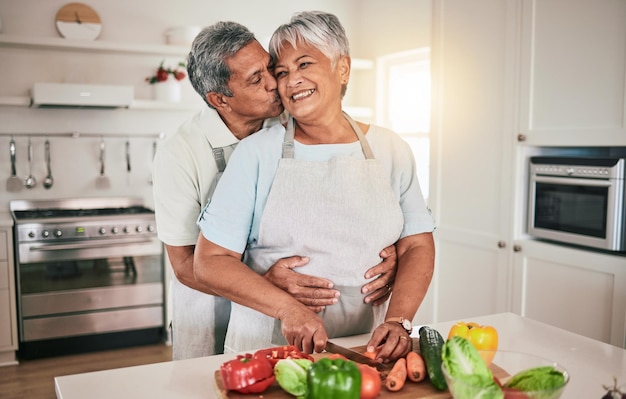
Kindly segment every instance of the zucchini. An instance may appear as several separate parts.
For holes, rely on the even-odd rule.
[[[442,369],[442,349],[444,342],[443,338],[437,330],[427,326],[422,326],[419,331],[419,341],[421,354],[424,360],[427,372],[431,382],[436,389],[443,391],[447,389],[447,384]]]

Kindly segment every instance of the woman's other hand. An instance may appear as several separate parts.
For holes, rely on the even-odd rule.
[[[289,345],[295,345],[301,351],[305,353],[319,353],[323,351],[328,340],[328,336],[325,330],[321,317],[305,308],[293,308],[293,307],[279,317],[281,321],[281,331]]]
[[[391,322],[385,322],[376,328],[367,344],[367,351],[377,353],[377,360],[384,363],[388,363],[393,362],[399,358],[406,356],[407,353],[412,350],[412,339],[408,333],[399,323]]]
[[[294,298],[316,313],[320,312],[327,306],[337,303],[340,295],[338,290],[333,289],[334,283],[327,279],[303,274],[293,271],[294,268],[306,265],[309,261],[309,257],[294,256],[281,259],[277,262],[263,275],[265,279],[269,281],[276,286],[291,294]]]
[[[380,257],[383,259],[381,263],[367,270],[365,274],[365,279],[370,279],[378,276],[377,278],[364,285],[361,292],[366,295],[364,299],[365,303],[370,303],[374,306],[378,306],[384,304],[390,296],[392,291],[397,269],[397,254],[395,245],[391,245],[383,249],[380,253]]]

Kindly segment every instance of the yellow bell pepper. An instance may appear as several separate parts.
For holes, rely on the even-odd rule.
[[[448,335],[448,339],[454,336],[459,336],[465,338],[471,342],[485,361],[487,365],[491,364],[498,346],[498,334],[496,329],[491,326],[482,326],[474,322],[458,322],[451,327]]]

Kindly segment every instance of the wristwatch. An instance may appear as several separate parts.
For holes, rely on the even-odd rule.
[[[392,317],[387,319],[386,318],[385,322],[392,322],[399,323],[407,332],[410,335],[412,332],[413,327],[412,326],[411,320],[407,319],[403,317]]]

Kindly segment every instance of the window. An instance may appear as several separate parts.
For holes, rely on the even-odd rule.
[[[376,123],[391,129],[403,137],[411,147],[415,157],[418,177],[424,197],[428,200],[429,188],[430,140],[429,136],[430,126],[430,98],[431,90],[430,67],[430,48],[423,48],[405,52],[393,54],[378,58],[377,63],[377,116]]]

